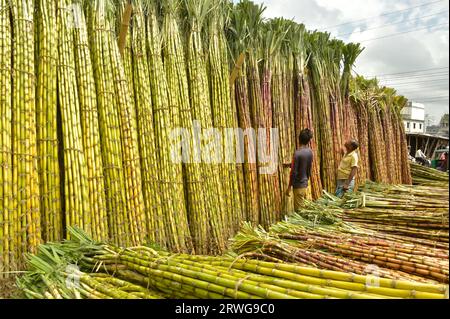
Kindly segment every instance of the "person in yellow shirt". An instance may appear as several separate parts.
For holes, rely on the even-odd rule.
[[[340,198],[343,197],[346,192],[352,192],[354,188],[355,184],[355,177],[357,173],[359,162],[359,157],[357,151],[359,147],[358,141],[354,140],[350,140],[345,143],[345,149],[342,150],[343,157],[339,165],[337,177],[336,196]]]

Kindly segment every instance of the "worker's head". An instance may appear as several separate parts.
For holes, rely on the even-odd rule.
[[[313,133],[310,129],[306,128],[307,129],[304,129],[300,132],[299,139],[301,145],[308,145],[311,140],[313,137]]]
[[[345,143],[345,147],[347,151],[347,152],[351,152],[359,148],[359,144],[357,140],[353,139],[349,140]]]

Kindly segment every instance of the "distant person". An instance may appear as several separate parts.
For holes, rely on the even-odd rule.
[[[448,152],[444,152],[446,153],[443,153],[440,160],[441,160],[441,163],[437,170],[439,170],[443,172],[447,172],[448,170]]]
[[[357,151],[359,147],[358,141],[354,140],[350,140],[345,143],[345,147],[341,150],[343,157],[340,163],[338,170],[336,190],[336,197],[342,198],[345,193],[353,191],[355,184],[355,178],[357,173],[359,162],[359,157]]]
[[[419,163],[425,166],[429,165],[428,164],[428,161],[425,154],[422,151],[420,147],[416,152],[415,156],[415,160]]]
[[[300,147],[295,151],[291,165],[290,178],[288,187],[286,191],[286,196],[289,197],[290,195],[291,188],[293,188],[294,196],[294,208],[296,212],[301,209],[306,198],[309,179],[311,175],[311,170],[313,158],[313,152],[309,146],[310,142],[313,137],[313,132],[309,129],[303,129],[299,136]]]

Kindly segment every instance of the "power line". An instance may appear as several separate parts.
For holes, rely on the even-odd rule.
[[[341,26],[369,20],[376,18],[385,16],[401,12],[408,11],[413,9],[430,5],[444,1],[442,0],[438,0],[440,1],[436,1],[430,2],[415,6],[400,10],[389,12],[384,13],[377,16],[375,16],[363,19],[355,20],[344,23],[339,24],[330,26],[321,29],[326,29],[339,27]]]
[[[396,25],[401,24],[406,22],[410,22],[415,20],[419,20],[425,18],[438,15],[444,13],[448,12],[448,10],[429,15],[416,18],[415,18],[411,20],[397,22],[393,23],[385,24],[384,25],[375,27],[360,31],[356,32],[351,32],[343,34],[339,34],[338,36],[341,37],[354,34],[354,33],[358,33],[358,34],[373,30],[387,27],[388,26]]]
[[[422,96],[410,97],[413,99],[417,99],[426,100],[442,98],[447,98],[450,96],[448,95],[442,95],[438,96]]]
[[[424,73],[420,74],[400,75],[394,76],[390,76],[376,77],[380,80],[397,80],[402,79],[421,78],[427,78],[440,76],[444,75],[448,75],[450,73],[447,71],[440,71],[442,72]]]
[[[428,105],[431,104],[435,104],[440,102],[442,103],[443,101],[447,101],[450,99],[446,98],[445,99],[429,100],[430,101],[424,100],[410,99],[408,100],[414,101],[418,101],[416,102],[423,103]]]
[[[426,98],[418,97],[410,97],[406,96],[406,98],[408,98],[410,100],[425,102],[436,101],[442,101],[446,99],[448,99],[448,95],[444,96],[430,97],[429,98],[425,97]]]
[[[377,79],[381,82],[387,82],[400,83],[404,81],[409,81],[413,80],[417,81],[422,80],[436,80],[436,79],[449,76],[449,74],[441,73],[443,74],[439,74],[424,76],[416,76],[392,78],[379,78]]]
[[[422,72],[436,70],[445,69],[449,69],[449,66],[445,67],[440,67],[425,69],[420,69],[411,71],[407,71],[395,73],[385,74],[377,75],[373,75],[369,77],[377,77],[393,75],[404,74],[408,74]]]
[[[442,24],[441,24],[429,27],[429,26],[411,30],[397,33],[392,34],[380,37],[369,39],[357,41],[361,43],[366,42],[392,37],[398,36],[400,35],[409,33],[423,30],[431,28],[434,28],[450,24],[447,22]],[[437,30],[433,30],[431,31],[435,31]]]
[[[448,77],[444,78],[434,79],[427,79],[429,80],[423,79],[419,79],[407,81],[409,80],[405,79],[404,79],[400,81],[381,81],[381,83],[386,83],[392,85],[400,85],[422,83],[427,83],[444,82],[448,82]]]
[[[443,88],[430,86],[422,86],[421,85],[420,90],[416,88],[397,88],[396,91],[402,94],[415,94],[415,93],[424,91],[423,89],[427,89],[425,91],[438,92],[447,92],[449,91],[448,87]]]
[[[423,81],[411,82],[397,83],[399,84],[393,83],[388,83],[386,82],[380,83],[381,85],[394,87],[402,87],[410,85],[414,85],[414,84],[418,85],[424,83],[422,84],[433,83],[448,83],[448,79],[439,79],[441,80]]]

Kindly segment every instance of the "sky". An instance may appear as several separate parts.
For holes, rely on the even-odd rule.
[[[369,77],[377,76],[381,84],[392,87],[413,102],[423,103],[431,124],[438,124],[443,113],[448,113],[449,90],[449,4],[447,0],[331,0],[254,0],[255,3],[264,3],[266,7],[265,18],[282,17],[304,23],[307,29],[331,32],[332,36],[348,42],[360,42],[365,49],[356,62],[353,72]]]

